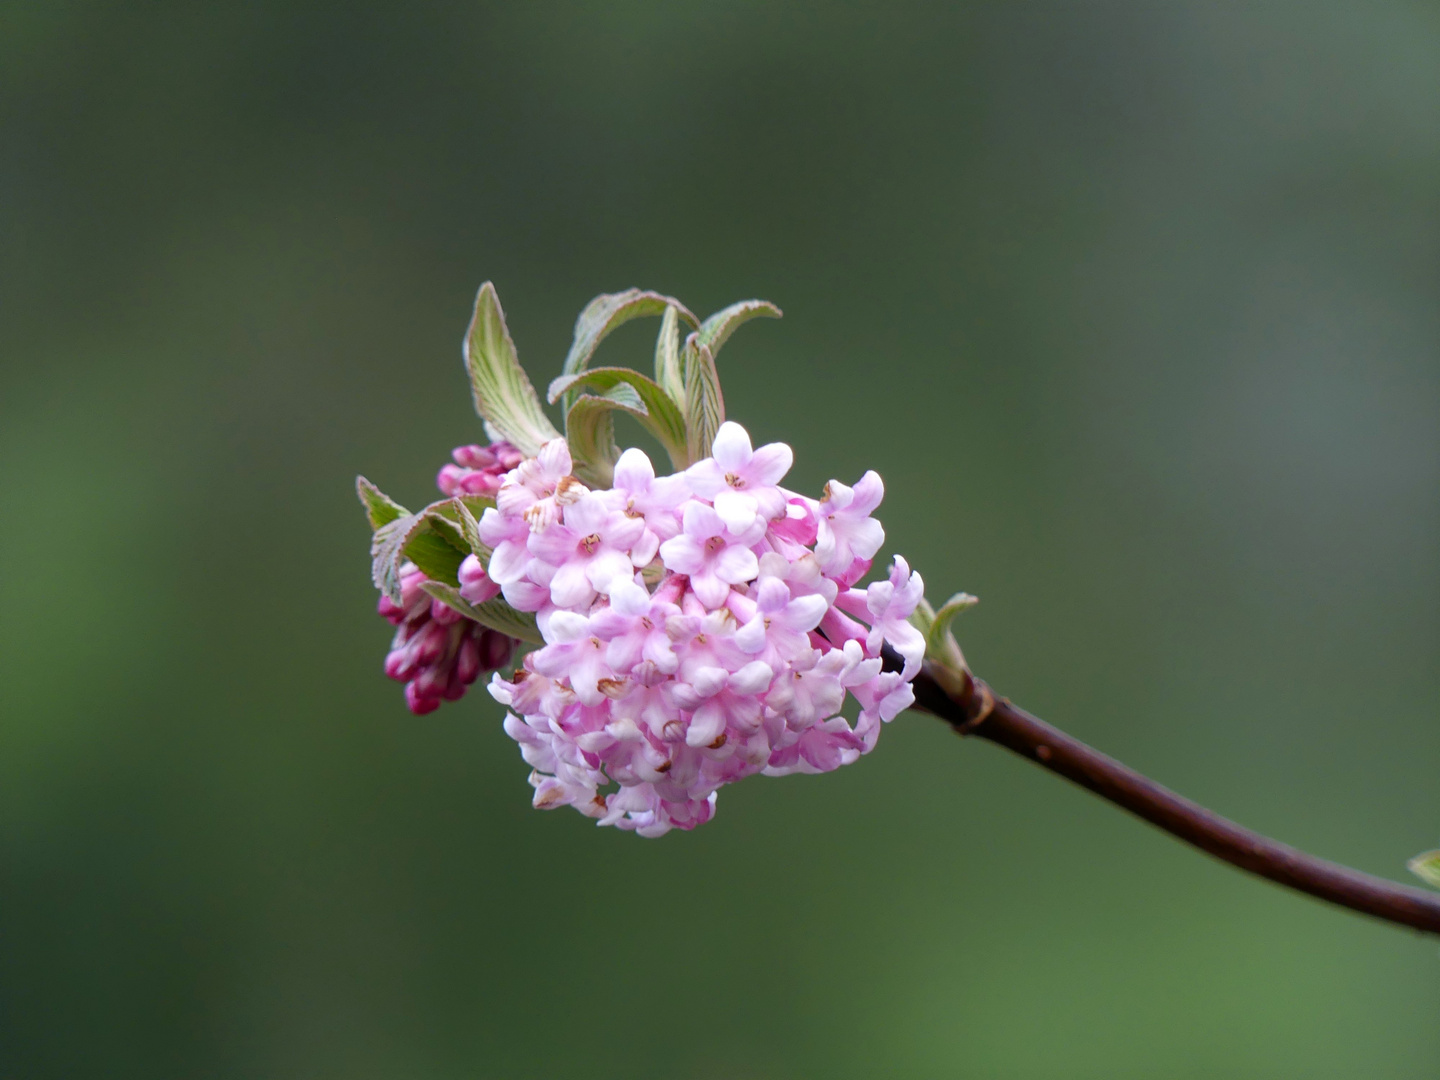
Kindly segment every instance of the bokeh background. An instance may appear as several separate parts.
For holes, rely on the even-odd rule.
[[[752,294],[779,302],[787,318],[744,328],[721,357],[730,416],[797,449],[796,484],[883,472],[888,551],[905,552],[940,598],[961,587],[983,597],[959,628],[975,668],[1032,710],[1224,814],[1318,853],[1404,880],[1403,859],[1440,841],[1440,561],[1440,11],[1432,4],[864,4],[742,3],[225,5],[32,3],[0,7],[0,963],[0,1072],[13,1077],[1364,1077],[1432,1077],[1440,1067],[1440,962],[1434,942],[1300,898],[1211,862],[1043,772],[910,713],[861,764],[827,777],[752,781],[724,791],[712,825],[652,842],[530,807],[525,767],[483,692],[417,720],[379,669],[390,631],[375,615],[355,472],[420,505],[451,446],[478,438],[457,348],[478,283],[495,279],[523,359],[541,385],[559,369],[576,312],[594,293],[638,285],[675,293],[701,314]],[[654,323],[629,326],[603,347],[608,361],[647,364]]]

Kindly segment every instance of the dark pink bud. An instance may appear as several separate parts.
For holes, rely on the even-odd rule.
[[[405,696],[407,706],[414,715],[425,715],[437,709],[441,703],[438,697],[427,696],[422,693],[414,681],[406,685]]]
[[[497,464],[496,453],[490,448],[472,444],[455,448],[452,452],[452,458],[456,464],[468,469],[488,469]]]
[[[515,640],[497,631],[488,629],[483,632],[480,643],[482,670],[497,670],[506,666],[510,661],[516,644]]]
[[[474,633],[468,633],[462,641],[455,659],[454,674],[462,687],[473,683],[481,672],[482,654],[480,642]]]
[[[497,493],[501,485],[501,475],[491,472],[477,472],[467,473],[458,483],[460,493],[474,495],[492,496]]]
[[[446,495],[452,497],[461,492],[461,485],[468,474],[466,470],[456,465],[446,463],[439,471],[436,478],[437,487]]]
[[[431,601],[430,612],[430,618],[436,623],[442,626],[451,626],[465,617],[438,599]]]

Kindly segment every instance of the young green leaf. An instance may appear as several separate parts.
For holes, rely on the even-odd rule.
[[[465,354],[476,410],[488,425],[487,430],[503,436],[527,456],[533,456],[544,443],[560,436],[547,417],[530,382],[521,366],[492,282],[486,282],[479,291],[472,320],[465,339]]]
[[[566,418],[566,437],[570,447],[575,475],[593,487],[608,488],[613,480],[613,466],[621,454],[614,438],[613,412],[619,408],[642,420],[649,418],[644,403],[637,391],[627,382],[619,382],[600,395],[582,394],[568,410]]]
[[[935,617],[935,610],[923,596],[908,621],[919,630],[922,635],[928,639],[930,630],[934,623]]]
[[[755,317],[782,318],[782,312],[777,306],[767,301],[752,299],[735,303],[707,318],[698,331],[699,343],[710,347],[713,356],[718,354],[722,346],[739,326]]]
[[[939,657],[951,635],[950,626],[956,616],[979,602],[978,597],[962,592],[951,596],[934,614],[932,624],[926,632],[927,642],[927,654],[933,654]]]
[[[472,605],[461,597],[457,588],[435,581],[422,582],[421,588],[429,595],[476,622],[514,638],[534,644],[544,644],[533,615],[516,611],[497,597],[480,605]]]
[[[493,499],[483,496],[460,496],[432,504],[423,511],[434,528],[449,542],[462,551],[475,554],[487,562],[492,550],[479,538],[476,510],[483,514],[484,509],[494,505]]]
[[[458,569],[467,553],[452,544],[435,528],[433,519],[427,519],[424,524],[428,527],[417,532],[405,547],[403,555],[430,579],[458,586]]]
[[[436,504],[417,514],[408,514],[387,523],[376,530],[372,538],[372,577],[377,588],[397,604],[400,600],[400,567],[407,560],[414,563],[426,576],[458,586],[458,568],[467,553],[446,537],[459,535],[460,529],[435,511],[438,506],[449,506],[448,502]]]
[[[1412,858],[1407,864],[1409,869],[1428,884],[1440,889],[1440,850],[1432,850]]]
[[[373,534],[371,547],[372,563],[372,578],[377,588],[394,602],[399,603],[400,599],[399,565],[404,561],[404,548],[417,532],[424,527],[423,515],[407,514],[378,527]]]
[[[709,456],[714,438],[725,418],[724,402],[714,361],[709,347],[698,342],[696,334],[690,334],[681,356],[681,367],[684,379],[685,413],[688,464]]]
[[[564,374],[577,374],[585,370],[601,341],[619,326],[635,318],[660,314],[673,309],[693,327],[700,326],[695,316],[677,299],[654,292],[632,288],[621,292],[596,296],[582,311],[576,321],[572,346],[562,368]],[[573,390],[566,394],[563,407],[567,413],[577,395]]]
[[[684,388],[679,363],[679,356],[681,343],[678,312],[675,308],[667,306],[657,338],[655,357],[655,381],[683,412],[684,402]]]
[[[640,401],[642,411],[636,412],[633,407],[627,409],[660,443],[670,456],[672,464],[677,470],[684,467],[686,460],[686,435],[684,418],[672,399],[660,386],[646,377],[629,369],[608,367],[590,369],[580,374],[559,376],[548,387],[548,398],[552,402],[569,391],[583,388],[605,392],[621,386],[629,387]]]
[[[371,482],[363,476],[357,476],[356,481],[357,494],[366,511],[373,531],[409,513],[407,510],[392,500],[382,492]]]

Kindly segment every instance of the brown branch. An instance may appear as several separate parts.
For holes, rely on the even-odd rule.
[[[1248,872],[1350,909],[1429,933],[1440,933],[1440,894],[1405,886],[1320,859],[1248,830],[1169,790],[994,695],[984,682],[962,673],[957,679],[946,669],[928,663],[914,682],[916,708],[948,721],[959,734],[987,739],[1016,753],[1118,805],[1181,840]]]

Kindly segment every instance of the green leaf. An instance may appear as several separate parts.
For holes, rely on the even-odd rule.
[[[458,586],[458,569],[467,553],[451,543],[435,528],[433,520],[427,519],[424,523],[427,527],[417,532],[405,546],[404,556],[412,562],[430,579]]]
[[[713,355],[717,355],[721,347],[740,325],[756,317],[781,318],[783,313],[776,305],[764,300],[752,299],[738,302],[708,317],[700,327],[698,333],[700,344],[709,346]]]
[[[371,482],[363,476],[357,476],[356,481],[357,494],[367,513],[372,529],[376,529],[408,514],[407,510],[392,500],[382,492]]]
[[[422,512],[428,515],[432,525],[450,542],[462,550],[476,555],[487,563],[492,550],[479,537],[475,508],[482,513],[485,508],[495,505],[493,500],[483,496],[460,496],[433,504]]]
[[[684,380],[687,451],[688,462],[695,462],[708,456],[716,433],[726,417],[718,375],[709,346],[698,343],[696,333],[688,338],[681,356],[681,367]]]
[[[635,318],[662,314],[672,308],[693,327],[700,326],[695,316],[677,299],[654,292],[632,288],[621,292],[596,296],[582,311],[576,321],[572,346],[562,368],[563,374],[577,374],[585,370],[601,341],[619,326]],[[567,412],[576,398],[572,391],[566,397],[564,407]]]
[[[613,467],[620,453],[614,439],[613,412],[619,408],[642,420],[648,415],[637,391],[627,382],[621,382],[599,395],[581,395],[568,410],[566,420],[566,437],[570,447],[575,475],[593,487],[608,488],[613,480]]]
[[[408,559],[430,578],[458,586],[458,569],[467,552],[461,528],[446,517],[445,512],[455,513],[452,503],[447,500],[429,507],[417,514],[407,514],[381,526],[372,536],[372,577],[377,587],[397,604],[400,600],[400,568]]]
[[[472,320],[465,339],[465,354],[476,410],[489,426],[488,430],[503,436],[527,456],[534,456],[543,444],[560,436],[545,414],[529,380],[521,366],[492,282],[486,282],[479,291]]]
[[[482,625],[517,639],[539,645],[544,645],[534,615],[516,611],[498,597],[479,605],[472,605],[461,597],[457,588],[435,581],[426,581],[420,586],[426,593],[463,615]]]
[[[408,514],[380,526],[373,534],[371,547],[372,565],[372,578],[377,588],[394,602],[400,603],[400,579],[399,566],[404,560],[404,549],[416,533],[426,525],[421,514]]]
[[[1440,850],[1433,850],[1416,856],[1407,863],[1408,868],[1417,876],[1433,887],[1440,888]]]
[[[950,625],[956,616],[979,602],[977,597],[963,592],[952,595],[934,614],[933,622],[926,632],[927,642],[926,654],[944,660],[943,654],[948,644],[953,638],[950,629]]]
[[[684,386],[679,364],[679,356],[681,343],[678,312],[674,307],[667,307],[657,339],[655,355],[655,381],[682,411],[684,400]]]
[[[929,633],[935,619],[935,611],[926,599],[922,597],[919,602],[916,609],[907,620],[914,626],[928,639]]]
[[[685,423],[681,412],[669,395],[658,384],[630,369],[607,367],[590,369],[577,375],[563,375],[552,381],[548,389],[548,398],[552,402],[572,389],[586,388],[607,391],[623,386],[628,387],[640,403],[638,412],[629,401],[623,403],[642,425],[662,444],[676,469],[683,468],[687,457]]]

